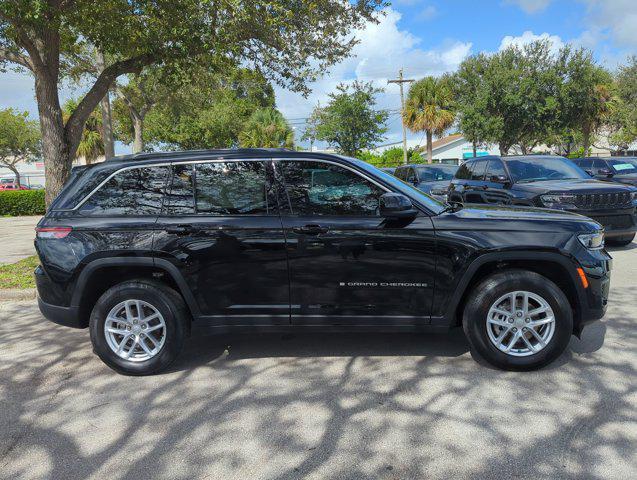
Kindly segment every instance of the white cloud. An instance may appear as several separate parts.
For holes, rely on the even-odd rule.
[[[551,51],[556,52],[565,45],[560,37],[556,35],[551,35],[547,32],[537,35],[530,31],[525,31],[521,36],[505,36],[502,40],[499,49],[501,51],[508,47],[513,46],[522,47],[538,40],[548,40],[551,44]]]
[[[532,14],[537,13],[543,10],[550,4],[551,0],[507,0],[507,3],[514,4],[518,5],[521,9],[527,13]]]
[[[609,33],[618,46],[632,49],[633,53],[637,47],[637,0],[582,0],[588,5],[588,22],[594,31],[600,29]]]
[[[371,23],[354,34],[361,42],[354,47],[351,57],[334,66],[320,79],[311,86],[312,92],[307,99],[298,94],[280,88],[276,89],[277,106],[287,118],[297,119],[307,117],[318,101],[323,105],[327,102],[329,93],[334,91],[338,84],[357,80],[373,82],[375,86],[385,88],[385,93],[378,96],[378,108],[398,109],[400,105],[398,86],[394,84],[388,85],[387,80],[396,77],[400,68],[403,68],[405,77],[418,79],[426,75],[437,75],[456,70],[458,66],[470,53],[472,44],[458,41],[446,41],[437,47],[429,49],[420,48],[421,39],[405,30],[400,30],[398,26],[401,14],[389,7],[378,24]],[[390,116],[388,139],[394,139],[400,133],[400,121],[393,121]],[[304,127],[296,125],[300,131]]]
[[[420,20],[426,21],[431,19],[435,17],[438,13],[437,8],[433,5],[428,5],[426,6],[419,11],[421,12],[417,14],[417,18]]]

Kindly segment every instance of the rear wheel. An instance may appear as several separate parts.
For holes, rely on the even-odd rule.
[[[611,246],[626,246],[633,242],[633,241],[635,237],[635,233],[628,235],[608,238],[606,239],[606,243]]]
[[[176,357],[181,349],[185,334],[188,316],[182,299],[175,291],[161,284],[147,281],[128,281],[110,288],[97,301],[90,318],[90,334],[94,350],[102,361],[117,372],[130,375],[146,375],[159,372],[167,367]]]
[[[519,270],[512,270],[492,275],[478,284],[470,294],[463,315],[463,328],[472,347],[484,358],[497,367],[510,370],[530,370],[540,368],[557,358],[566,348],[572,332],[573,324],[571,307],[563,292],[553,282],[534,272]]]

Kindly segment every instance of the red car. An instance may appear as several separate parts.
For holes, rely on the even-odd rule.
[[[5,184],[0,184],[0,191],[17,190],[29,190],[29,188],[23,185],[18,186],[14,183],[3,183]]]

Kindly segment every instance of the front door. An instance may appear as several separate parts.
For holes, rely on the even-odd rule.
[[[173,165],[172,183],[165,201],[163,213],[158,220],[155,248],[160,258],[167,259],[176,265],[194,296],[201,314],[212,324],[251,325],[289,324],[289,298],[287,258],[282,227],[271,180],[271,161],[261,160],[218,161]]]
[[[407,224],[390,225],[378,213],[379,196],[388,190],[351,168],[331,161],[303,160],[275,160],[274,164],[278,183],[280,211],[287,244],[290,274],[290,295],[292,323],[310,325],[338,324],[342,325],[419,324],[429,323],[433,295],[435,264],[433,227],[430,218],[423,214]]]

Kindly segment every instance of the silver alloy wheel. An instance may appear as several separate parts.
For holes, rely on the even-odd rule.
[[[165,343],[166,335],[166,325],[163,317],[156,307],[142,300],[131,299],[119,303],[110,310],[105,321],[104,332],[107,343],[114,353],[123,359],[135,362],[141,362],[151,359],[159,353]]]
[[[515,291],[506,294],[497,299],[492,305],[487,316],[486,325],[489,338],[495,347],[508,355],[521,357],[536,354],[547,346],[553,337],[555,330],[555,316],[553,310],[545,299],[534,293],[526,291]]]

